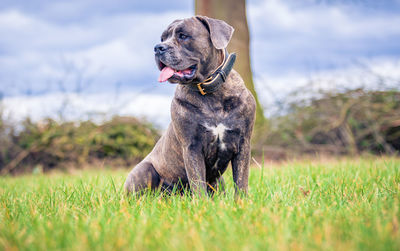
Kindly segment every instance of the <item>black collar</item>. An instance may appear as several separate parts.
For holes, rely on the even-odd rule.
[[[203,82],[195,84],[191,84],[187,86],[190,88],[199,91],[202,95],[206,95],[206,94],[214,92],[219,89],[219,88],[225,81],[233,67],[234,63],[235,63],[236,55],[235,53],[228,54],[227,50],[225,49],[223,53],[224,53],[224,59],[221,65]]]

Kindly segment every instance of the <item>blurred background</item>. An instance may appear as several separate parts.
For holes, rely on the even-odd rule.
[[[280,160],[301,156],[357,156],[361,154],[398,155],[400,146],[400,0],[375,1],[307,0],[302,1],[288,0],[223,0],[117,1],[95,1],[1,0],[0,6],[0,174],[45,171],[55,168],[65,169],[92,166],[119,166],[130,167],[146,156],[170,121],[169,109],[175,86],[170,84],[157,82],[158,70],[154,62],[153,46],[159,42],[161,32],[174,20],[200,14],[225,20],[236,28],[235,35],[228,50],[238,54],[238,61],[235,66],[258,99],[257,122],[253,139],[253,155],[257,158]]]

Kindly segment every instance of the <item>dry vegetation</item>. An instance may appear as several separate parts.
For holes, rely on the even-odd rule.
[[[395,90],[379,91],[369,91],[365,89],[353,89],[341,93],[333,92],[321,92],[313,99],[299,99],[289,104],[288,110],[285,115],[273,117],[267,130],[258,130],[254,148],[259,154],[264,148],[266,157],[284,158],[291,155],[317,154],[332,155],[347,155],[354,156],[364,153],[370,153],[378,155],[394,155],[399,153],[400,149],[400,92]]]
[[[46,171],[56,168],[66,168],[83,166],[89,164],[99,162],[108,162],[115,166],[130,166],[145,157],[151,150],[159,137],[159,132],[149,124],[134,118],[124,117],[116,117],[99,125],[87,120],[79,123],[69,122],[60,123],[54,120],[48,119],[39,123],[34,123],[27,119],[19,126],[19,131],[16,126],[0,120],[0,171],[2,174],[11,173],[30,172],[33,170],[41,170]]]

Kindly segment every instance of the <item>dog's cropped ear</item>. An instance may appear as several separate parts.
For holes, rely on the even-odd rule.
[[[226,48],[232,37],[234,30],[234,28],[225,22],[224,21],[211,18],[205,16],[201,16],[197,15],[196,18],[205,25],[208,30],[209,31],[211,40],[215,48],[219,49],[223,49]]]

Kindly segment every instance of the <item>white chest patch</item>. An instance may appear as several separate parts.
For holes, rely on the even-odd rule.
[[[225,149],[226,146],[225,145],[223,141],[224,133],[228,128],[224,125],[221,123],[214,127],[206,125],[206,128],[211,131],[214,135],[215,136],[219,139],[221,149]]]

